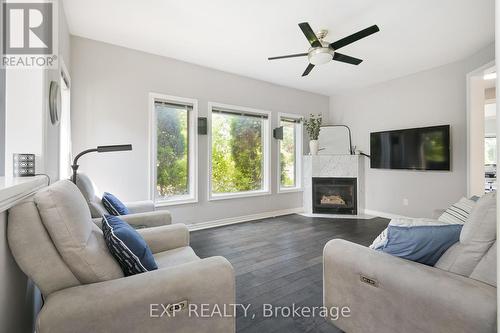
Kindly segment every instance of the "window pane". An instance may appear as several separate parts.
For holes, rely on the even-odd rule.
[[[156,197],[162,199],[174,196],[189,195],[189,180],[188,141],[188,111],[187,107],[168,105],[155,103],[155,109],[157,124],[157,186]]]
[[[259,190],[263,189],[263,165],[264,157],[262,140],[263,126],[264,119],[256,117],[214,112],[212,115],[212,176],[211,174],[212,193],[230,193]]]
[[[489,138],[485,138],[485,155],[484,153],[485,159],[485,165],[490,165],[495,164],[497,163],[496,152],[496,141],[497,141],[495,137],[487,137]]]
[[[296,187],[295,174],[296,176],[295,167],[296,152],[295,131],[295,123],[288,121],[281,121],[280,126],[283,126],[283,138],[280,142],[280,183],[282,187]]]

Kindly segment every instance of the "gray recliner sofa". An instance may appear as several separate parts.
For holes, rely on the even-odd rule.
[[[31,199],[26,200],[9,210],[7,232],[10,249],[19,267],[41,290],[45,301],[36,323],[37,333],[58,332],[73,332],[77,333],[100,332],[235,332],[235,318],[216,316],[205,318],[190,312],[191,306],[200,308],[205,303],[210,308],[217,306],[221,308],[235,303],[235,285],[234,272],[230,263],[222,257],[199,258],[189,245],[189,233],[186,226],[178,224],[154,227],[138,230],[151,248],[159,269],[144,273],[126,277],[107,249],[101,229],[93,222],[85,200],[75,185],[69,181],[62,180],[39,192]]]
[[[142,201],[128,202],[124,203],[130,211],[132,213],[121,218],[136,228],[152,227],[171,224],[172,220],[170,212],[167,210],[156,210],[153,201],[147,200]],[[91,179],[85,173],[78,173],[76,181],[76,184],[86,201],[90,210],[92,218],[99,223],[103,215],[108,214],[102,203],[101,198],[95,185]]]
[[[472,211],[460,234],[460,240],[447,250],[433,267],[406,260],[340,239],[333,240],[327,243],[324,249],[323,295],[324,304],[327,308],[348,306],[350,310],[350,316],[341,317],[331,322],[345,332],[382,332],[386,333],[417,332],[467,333],[496,332],[497,305],[496,296],[496,194],[488,194],[479,200]]]

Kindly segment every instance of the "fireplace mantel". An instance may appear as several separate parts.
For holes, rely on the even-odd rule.
[[[358,214],[364,214],[364,199],[365,195],[364,186],[364,157],[360,155],[316,155],[314,156],[308,155],[303,157],[303,183],[304,189],[303,196],[304,212],[307,214],[312,214],[312,178],[330,178],[334,177],[343,178],[357,178],[357,208]]]

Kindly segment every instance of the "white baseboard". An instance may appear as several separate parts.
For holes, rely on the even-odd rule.
[[[364,209],[364,213],[368,215],[376,216],[390,219],[397,218],[407,218],[407,216],[400,215],[384,212],[368,209]]]
[[[334,219],[371,219],[377,216],[374,216],[362,213],[356,215],[344,214],[330,214],[310,213],[300,213],[299,215],[307,217],[329,218]]]
[[[245,222],[262,219],[292,214],[301,213],[303,212],[303,207],[299,207],[297,208],[285,209],[254,214],[242,216],[227,218],[209,221],[191,224],[187,225],[188,229],[191,231],[201,230],[211,228]]]

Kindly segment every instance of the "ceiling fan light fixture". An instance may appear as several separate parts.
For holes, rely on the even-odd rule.
[[[321,48],[316,48],[310,51],[308,55],[309,61],[311,64],[315,65],[319,65],[324,64],[332,60],[333,58],[334,51],[330,48],[326,47],[319,47]]]
[[[376,24],[334,42],[330,43],[324,39],[328,33],[328,31],[324,29],[315,34],[308,22],[303,22],[299,23],[299,27],[309,43],[310,47],[307,53],[292,54],[275,57],[269,57],[268,60],[300,57],[307,56],[309,61],[309,63],[302,75],[302,77],[307,76],[316,65],[324,64],[333,60],[336,61],[353,65],[358,65],[364,60],[336,52],[339,49],[380,31],[380,30]]]

